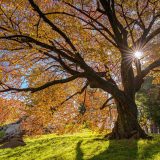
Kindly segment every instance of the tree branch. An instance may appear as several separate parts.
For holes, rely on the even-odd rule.
[[[65,79],[55,80],[54,80],[50,82],[48,82],[41,86],[34,88],[29,87],[27,88],[14,88],[9,86],[2,83],[1,84],[5,86],[6,87],[8,88],[1,90],[0,91],[1,92],[7,92],[12,91],[21,92],[25,91],[23,92],[27,92],[29,91],[33,93],[44,89],[57,84],[61,84],[69,82],[74,80],[80,77],[83,77],[84,75],[84,73],[80,73],[80,74],[75,75]]]
[[[153,69],[160,66],[160,59],[157,60],[152,63],[147,67],[143,70],[142,69],[141,76],[142,77],[144,77]]]
[[[110,97],[110,98],[106,100],[104,104],[100,107],[100,110],[104,109],[107,105],[108,107],[107,103],[113,99],[113,97]],[[113,103],[112,102],[112,104],[113,104]]]
[[[143,79],[146,75],[147,77],[147,73],[148,75],[150,71],[157,67],[160,67],[160,59],[157,60],[152,63],[147,67],[143,70],[142,69],[141,73],[136,76],[134,82],[135,86],[135,90],[138,91],[139,90],[141,86],[144,81]]]
[[[51,107],[51,111],[53,111],[54,110],[55,112],[55,108],[56,108],[60,105],[62,105],[69,100],[75,96],[79,94],[82,94],[88,86],[89,85],[88,81],[83,88],[79,91],[75,93],[70,96],[65,100],[62,102],[57,106]]]
[[[77,59],[76,61],[75,58],[72,57],[67,54],[61,50],[56,48],[56,47],[52,45],[52,46],[48,44],[44,43],[33,38],[26,35],[12,35],[10,36],[4,36],[0,37],[0,39],[16,40],[18,40],[19,43],[25,43],[30,42],[37,45],[38,46],[42,47],[43,48],[48,49],[55,52],[55,53],[59,54],[63,57],[64,57],[70,61],[75,62],[73,63],[77,63]]]
[[[46,16],[40,9],[36,3],[35,4],[34,0],[28,0],[33,8],[39,15],[44,21],[45,22],[55,31],[65,39],[65,40],[73,50],[75,53],[77,50],[67,35],[59,28],[49,20]]]
[[[160,28],[159,28],[155,30],[147,37],[146,36],[145,44],[149,42],[151,40],[156,36],[159,34],[160,34]]]

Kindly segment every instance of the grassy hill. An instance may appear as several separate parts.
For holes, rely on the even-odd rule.
[[[33,138],[25,138],[26,146],[22,147],[18,147],[14,149],[0,149],[0,160],[160,160],[160,136],[154,136],[154,139],[149,141],[145,140],[138,140],[140,141],[132,140],[107,141],[100,135],[95,134],[88,132],[84,132],[86,133],[81,133],[72,135],[68,135],[58,136],[52,134],[48,135],[44,135],[39,137]]]

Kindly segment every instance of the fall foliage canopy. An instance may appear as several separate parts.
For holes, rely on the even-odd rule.
[[[52,86],[71,82],[74,86],[78,85],[79,91],[68,96],[66,92],[70,86],[67,86],[65,91],[61,96],[66,96],[66,101],[78,94],[84,93],[87,88],[98,88],[103,90],[107,94],[113,95],[104,102],[103,108],[112,99],[114,99],[118,110],[118,118],[112,136],[114,138],[147,137],[137,122],[137,107],[135,101],[135,95],[139,90],[144,81],[145,77],[150,74],[154,75],[155,79],[154,83],[159,83],[160,51],[159,45],[160,21],[160,2],[156,0],[135,1],[127,0],[93,0],[59,1],[45,0],[45,2],[40,0],[14,0],[12,1],[4,0],[0,2],[0,45],[1,52],[0,69],[1,87],[0,92],[15,92],[28,91],[33,92],[41,91]],[[134,52],[141,52],[144,54],[140,57],[136,57]]]

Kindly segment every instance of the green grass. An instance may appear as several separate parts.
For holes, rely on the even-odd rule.
[[[149,141],[145,140],[140,140],[138,141],[134,140],[130,140],[108,141],[104,139],[103,140],[103,136],[88,132],[84,132],[86,133],[81,133],[72,135],[68,135],[58,136],[51,134],[38,137],[34,138],[25,138],[26,146],[22,147],[18,147],[14,149],[0,149],[0,160],[88,160],[144,160],[160,160],[160,136],[154,136],[154,139]]]

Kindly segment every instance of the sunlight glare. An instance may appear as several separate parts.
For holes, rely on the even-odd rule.
[[[141,58],[143,53],[140,51],[135,51],[134,54],[135,57],[139,59]]]

